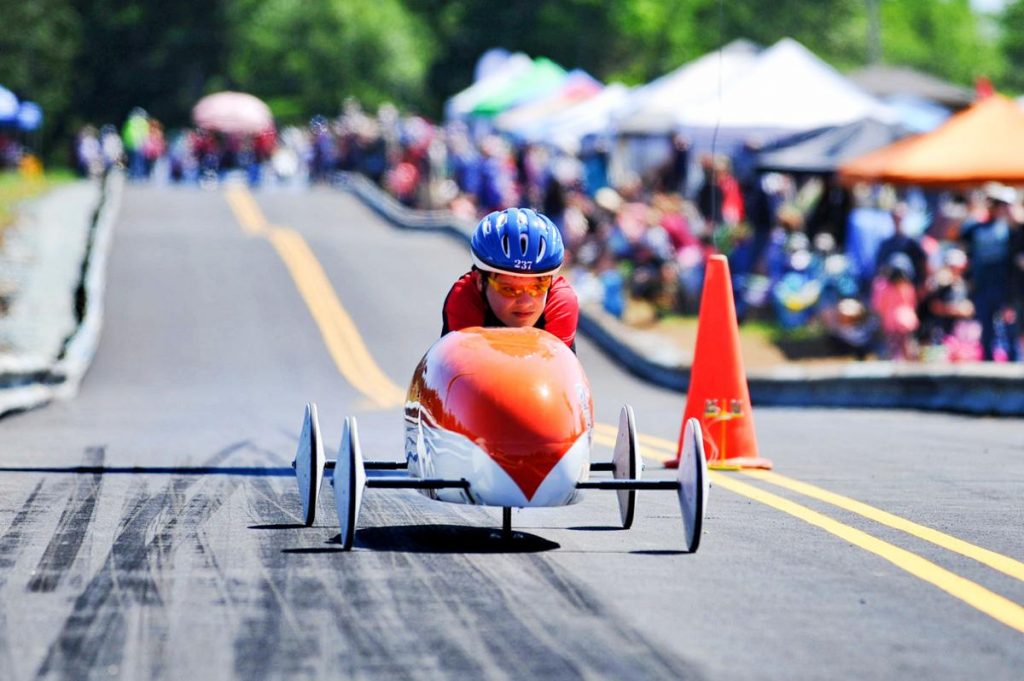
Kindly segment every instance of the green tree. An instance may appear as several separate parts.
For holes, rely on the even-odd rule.
[[[267,99],[278,117],[297,119],[315,113],[336,114],[347,97],[356,97],[370,108],[391,100],[407,106],[422,107],[426,101],[425,82],[427,69],[434,52],[433,38],[423,23],[398,0],[376,0],[372,2],[277,0],[248,0],[235,3],[231,13],[232,33],[228,76],[233,85]]]
[[[866,14],[866,0],[777,0],[769,6],[756,2],[720,2],[716,0],[701,0],[696,10],[697,23],[701,28],[698,34],[703,47],[710,49],[738,38],[745,38],[766,46],[770,45],[785,37],[791,37],[825,60],[837,66],[864,62],[866,34],[856,30],[861,17]]]
[[[67,135],[80,122],[120,123],[132,106],[142,106],[170,126],[187,124],[190,108],[201,95],[227,87],[249,91],[268,100],[280,120],[302,120],[314,113],[336,113],[346,97],[355,96],[371,108],[386,101],[438,115],[445,100],[472,82],[474,64],[486,50],[497,47],[552,59],[568,68],[582,68],[604,81],[645,82],[734,39],[746,38],[767,46],[788,35],[840,68],[857,68],[868,61],[868,0],[653,0],[507,0],[315,0],[0,0],[0,83],[43,105],[49,135]],[[1024,0],[1012,0],[998,19],[979,20],[966,0],[873,0],[879,8],[883,61],[914,66],[966,85],[986,74],[1001,88],[1024,88]]]
[[[1001,39],[999,45],[1007,66],[1004,72],[1005,76],[1003,84],[1009,89],[1017,93],[1024,92],[1024,0],[1014,0],[1005,7],[1003,12],[999,18],[999,24],[1002,30]]]
[[[613,4],[610,17],[613,27],[611,34],[619,39],[609,41],[607,48],[613,59],[608,74],[611,78],[631,84],[640,84],[670,71],[683,63],[696,58],[717,46],[716,34],[717,24],[713,27],[700,24],[699,10],[705,3],[701,0],[632,0]]]
[[[51,141],[60,132],[68,116],[75,83],[75,72],[72,66],[79,46],[78,16],[70,0],[36,0],[30,3],[19,0],[0,0],[0,84],[15,92],[20,98],[35,101],[42,107],[44,114],[44,140]]]
[[[205,0],[201,3],[184,0],[155,0],[151,2],[124,0],[75,0],[82,22],[82,49],[75,64],[75,104],[78,116],[87,121],[121,123],[131,108],[141,105],[152,115],[170,125],[187,125],[190,108],[207,88],[207,83],[223,71],[226,34],[225,6],[229,0]]]
[[[614,75],[628,82],[645,82],[736,39],[745,39],[767,46],[787,36],[798,40],[824,59],[837,64],[856,63],[862,59],[862,37],[852,27],[857,21],[863,0],[777,0],[769,6],[756,1],[724,2],[717,0],[630,0],[613,4],[612,15],[615,35],[621,37],[614,45]]]
[[[1003,60],[996,41],[985,35],[980,27],[977,15],[971,9],[969,0],[933,0],[929,2],[904,2],[890,0],[882,2],[881,11],[883,60],[888,63],[915,67],[964,85],[971,85],[978,76],[987,76],[997,83],[1003,74]]]

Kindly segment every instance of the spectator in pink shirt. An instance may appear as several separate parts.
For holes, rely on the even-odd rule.
[[[915,359],[917,354],[915,335],[920,323],[916,310],[917,304],[917,296],[913,282],[914,267],[910,257],[903,253],[894,253],[880,271],[873,281],[872,288],[872,306],[879,317],[883,336],[883,358],[897,360]]]

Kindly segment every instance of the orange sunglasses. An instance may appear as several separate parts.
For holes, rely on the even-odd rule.
[[[505,298],[514,299],[525,293],[534,298],[540,297],[546,294],[550,288],[552,283],[552,277],[548,276],[544,277],[540,277],[523,286],[517,286],[497,281],[495,277],[487,277],[489,287],[501,296]]]

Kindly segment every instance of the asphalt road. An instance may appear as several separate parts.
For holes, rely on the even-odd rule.
[[[358,416],[365,455],[386,460],[401,456],[401,413],[392,400],[440,329],[440,304],[451,282],[469,266],[465,247],[448,237],[396,230],[341,192],[235,191],[126,187],[110,261],[105,325],[98,355],[76,400],[0,419],[0,679],[542,678],[747,679],[1020,679],[1024,659],[1024,422],[908,412],[754,408],[761,454],[774,460],[776,477],[716,473],[701,549],[694,556],[681,553],[679,511],[670,492],[642,495],[634,530],[620,531],[614,495],[591,493],[579,506],[514,513],[518,537],[510,546],[497,539],[500,511],[434,503],[407,491],[368,491],[354,553],[340,553],[333,501],[325,494],[314,528],[299,527],[300,505],[289,471],[305,401],[317,401],[329,451],[335,449],[345,414]],[[583,339],[578,352],[592,384],[598,421],[614,425],[622,402],[634,405],[653,477],[680,425],[684,396],[638,383]],[[382,374],[359,359],[359,339]]]

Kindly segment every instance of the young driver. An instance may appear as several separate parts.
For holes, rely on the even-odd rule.
[[[534,327],[544,329],[560,339],[575,353],[575,340],[579,311],[577,298],[570,284],[557,272],[563,261],[564,249],[560,234],[548,217],[529,209],[510,208],[503,211],[493,212],[482,219],[475,229],[471,242],[473,268],[457,280],[449,292],[444,303],[442,336],[451,331],[474,326],[495,327]]]

